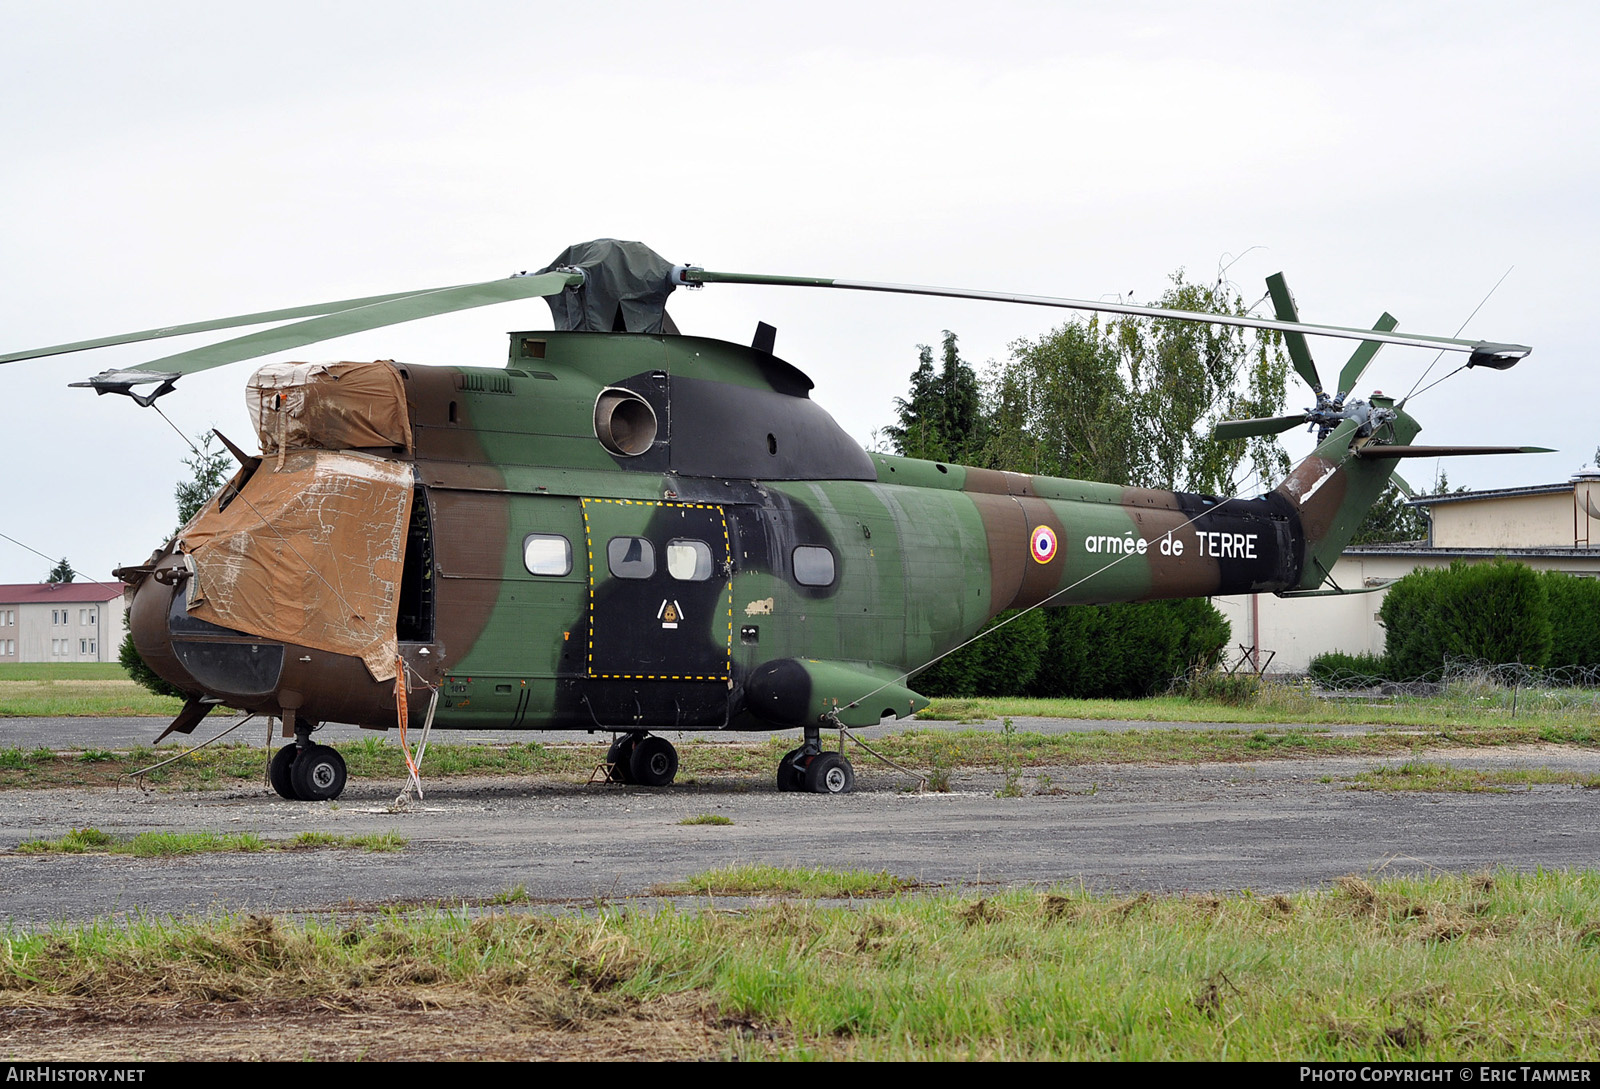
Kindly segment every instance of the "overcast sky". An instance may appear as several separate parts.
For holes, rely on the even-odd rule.
[[[1559,454],[1451,462],[1450,481],[1485,488],[1562,480],[1594,456],[1599,378],[1580,331],[1594,309],[1600,187],[1600,7],[1577,3],[1191,4],[962,3],[630,4],[276,2],[267,4],[0,1],[0,352],[306,302],[487,279],[545,265],[569,243],[605,236],[642,240],[670,259],[716,269],[915,282],[1078,297],[1157,297],[1174,268],[1208,280],[1222,264],[1252,303],[1268,273],[1285,271],[1306,321],[1367,324],[1388,308],[1405,330],[1451,336],[1506,270],[1516,268],[1462,334],[1532,344],[1535,353],[1513,371],[1465,373],[1413,403],[1427,442],[1536,443]],[[65,384],[204,339],[0,366],[0,532],[101,579],[118,563],[141,561],[172,529],[183,442],[155,412]],[[891,419],[921,344],[951,328],[975,365],[1066,320],[1064,311],[787,289],[717,286],[673,295],[669,308],[683,331],[747,342],[758,319],[777,325],[777,353],[814,377],[814,397],[862,442]],[[390,328],[301,350],[291,357],[500,365],[507,330],[549,327],[548,307],[537,300]],[[186,435],[214,426],[254,449],[242,401],[250,362],[184,379],[159,405]],[[1433,357],[1418,350],[1385,348],[1362,385],[1403,393]],[[50,563],[0,539],[0,583],[42,580]],[[1349,346],[1313,342],[1324,376],[1336,372]],[[1433,463],[1408,465],[1414,484],[1432,480]]]

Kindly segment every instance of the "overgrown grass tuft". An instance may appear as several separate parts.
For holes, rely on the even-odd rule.
[[[678,823],[685,826],[700,825],[725,826],[734,824],[732,819],[724,815],[714,814],[699,814],[682,819]]]
[[[324,848],[355,848],[375,852],[391,852],[403,849],[408,841],[396,831],[347,836],[318,832],[304,832],[290,840],[268,840],[254,833],[170,832],[143,832],[130,837],[118,837],[94,828],[73,829],[58,839],[38,839],[22,842],[16,850],[23,854],[62,854],[101,853],[128,854],[138,857],[169,857],[202,853],[250,853],[273,850]]]
[[[1573,785],[1591,789],[1600,789],[1600,778],[1591,774],[1547,768],[1513,769],[1479,769],[1409,760],[1404,764],[1377,768],[1347,777],[1345,781],[1358,790],[1485,793],[1505,793],[1517,788],[1526,789],[1536,785]]]
[[[707,871],[657,890],[665,894],[701,893],[716,895],[783,895],[813,898],[889,895],[914,887],[915,883],[883,871],[876,872],[786,868],[762,864],[747,864]]]

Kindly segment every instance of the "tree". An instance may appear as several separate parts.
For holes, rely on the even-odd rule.
[[[1237,490],[1234,475],[1246,459],[1262,485],[1286,473],[1290,464],[1275,436],[1224,441],[1214,438],[1212,428],[1220,420],[1277,415],[1283,410],[1289,365],[1279,334],[1191,322],[1124,318],[1117,326],[1138,417],[1137,440],[1145,457],[1139,480],[1144,486],[1227,495]],[[1234,287],[1220,279],[1210,286],[1188,283],[1181,269],[1171,275],[1171,284],[1154,305],[1167,309],[1245,315],[1248,309]]]
[[[1097,317],[1070,322],[1037,340],[1015,342],[1007,366],[991,368],[986,385],[987,438],[981,460],[988,467],[1133,485],[1228,495],[1238,490],[1237,475],[1246,463],[1262,483],[1285,474],[1290,464],[1275,435],[1223,442],[1212,436],[1212,425],[1223,419],[1278,415],[1285,404],[1288,363],[1279,335],[1189,322],[1128,318],[1106,321]],[[1244,314],[1247,307],[1231,286],[1221,282],[1208,286],[1187,283],[1180,269],[1156,305],[1166,308]]]
[[[47,584],[71,584],[74,580],[77,574],[64,556],[51,570],[46,580]]]
[[[985,420],[979,380],[973,368],[959,357],[956,334],[946,329],[943,334],[941,365],[936,370],[931,346],[919,345],[919,365],[911,376],[910,397],[896,399],[898,422],[883,429],[896,454],[936,461],[966,462],[972,460],[981,446]]]
[[[207,433],[198,437],[199,445],[193,456],[181,460],[192,474],[191,479],[177,483],[174,491],[180,531],[193,518],[228,478],[233,462],[225,450],[213,450],[214,435]],[[124,613],[125,636],[119,648],[119,661],[132,679],[156,694],[182,699],[188,698],[185,693],[159,676],[143,661],[127,628],[128,614]]]
[[[174,492],[180,529],[190,521],[227,480],[235,463],[225,449],[213,449],[214,435],[209,432],[198,437],[200,445],[191,457],[185,458],[182,462],[192,473],[191,480],[178,482]]]
[[[1402,542],[1425,540],[1428,536],[1430,523],[1428,515],[1423,508],[1414,507],[1407,501],[1398,484],[1391,482],[1388,488],[1374,505],[1369,508],[1351,541],[1353,545]],[[1440,495],[1466,491],[1465,486],[1450,487],[1446,473],[1441,468],[1437,473],[1429,495]]]
[[[989,434],[980,454],[985,467],[1122,484],[1132,483],[1136,468],[1135,446],[1136,414],[1113,329],[1093,319],[1066,325],[1036,341],[1022,339],[1010,345],[1011,361],[1005,368],[991,367],[988,383]]]
[[[1418,509],[1410,505],[1398,486],[1391,482],[1386,491],[1368,510],[1351,541],[1355,545],[1417,541],[1425,539],[1428,533],[1428,522]]]

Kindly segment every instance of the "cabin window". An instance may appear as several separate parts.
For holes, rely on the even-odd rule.
[[[654,547],[649,540],[639,537],[616,537],[609,541],[607,550],[609,570],[613,576],[625,579],[649,579],[655,572]]]
[[[526,536],[524,542],[524,564],[529,573],[537,576],[560,577],[570,574],[572,567],[572,546],[566,537],[558,534],[533,533]]]
[[[801,585],[810,586],[828,586],[834,582],[836,572],[834,555],[828,548],[819,546],[799,546],[793,550],[792,561],[795,581]]]
[[[675,579],[683,581],[704,581],[710,578],[712,570],[712,554],[709,545],[702,541],[690,539],[674,539],[666,543],[666,559],[668,572]]]

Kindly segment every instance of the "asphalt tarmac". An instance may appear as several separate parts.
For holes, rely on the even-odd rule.
[[[145,831],[249,831],[274,839],[313,829],[343,834],[397,830],[410,844],[396,855],[326,850],[148,860],[121,856],[0,856],[0,907],[14,926],[137,913],[160,916],[225,911],[332,912],[421,903],[476,904],[521,885],[530,897],[560,907],[657,896],[658,886],[713,867],[749,862],[885,870],[935,886],[1059,885],[1109,891],[1283,891],[1320,886],[1344,874],[1600,866],[1600,793],[1562,784],[1494,794],[1375,793],[1349,789],[1348,775],[1400,759],[1337,758],[1180,766],[1093,765],[1028,770],[1020,798],[997,798],[998,773],[958,775],[951,794],[915,794],[913,782],[887,768],[857,761],[857,793],[835,797],[777,793],[766,774],[718,777],[656,790],[542,779],[426,780],[423,801],[396,808],[400,782],[353,780],[337,803],[289,803],[260,786],[184,795],[121,789],[0,792],[0,853],[26,840],[90,826],[122,835]],[[8,720],[0,725],[0,744],[121,745],[118,731],[142,731],[149,720]],[[1518,749],[1434,751],[1426,759],[1461,766],[1554,767],[1600,776],[1600,752],[1529,745]],[[704,813],[727,816],[733,824],[684,826],[682,819]],[[1042,720],[1060,730],[1109,726]],[[597,760],[607,738],[595,737]],[[586,735],[552,735],[565,743]]]

